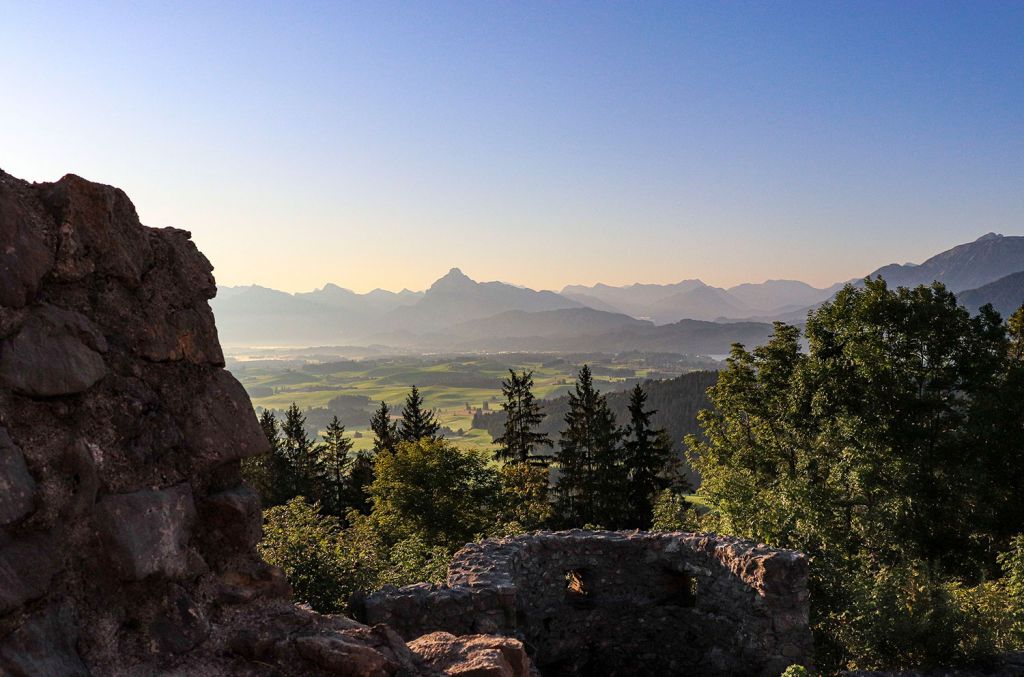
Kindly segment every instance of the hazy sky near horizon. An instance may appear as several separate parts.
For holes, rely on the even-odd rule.
[[[473,277],[556,289],[571,283],[671,282],[696,277],[717,285],[795,277],[820,286],[865,274],[884,263],[915,261],[990,231],[1024,235],[1024,2],[371,2],[64,3],[0,1],[0,168],[24,179],[47,182],[70,172],[125,189],[147,225],[185,227],[213,263],[219,284],[260,284],[295,292],[333,282],[359,291],[424,287],[455,265]]]

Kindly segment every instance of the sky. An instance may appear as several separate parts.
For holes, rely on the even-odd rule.
[[[67,2],[0,0],[0,169],[26,180],[52,181],[69,172],[125,189],[146,225],[185,227],[213,264],[219,284],[259,284],[289,291],[310,290],[329,281],[354,290],[424,288],[455,265],[472,277],[556,290],[567,284],[667,283],[694,277],[719,286],[789,277],[821,286],[867,274],[884,263],[916,261],[989,232],[1024,235],[1024,2],[543,2]]]

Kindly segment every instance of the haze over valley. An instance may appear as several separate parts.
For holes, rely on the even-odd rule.
[[[580,351],[611,353],[633,350],[687,354],[720,355],[728,353],[731,344],[760,345],[770,334],[773,320],[801,324],[810,310],[833,296],[845,283],[860,284],[860,278],[820,288],[795,280],[772,280],[720,289],[693,278],[673,284],[567,285],[558,291],[534,290],[509,283],[475,281],[455,267],[425,290],[393,292],[379,289],[361,295],[332,283],[314,291],[292,294],[259,286],[221,287],[212,303],[222,341],[229,349],[258,346],[366,346],[423,352]],[[989,302],[1005,317],[1024,301],[1024,237],[990,233],[937,254],[918,264],[889,264],[864,273],[866,277],[883,277],[893,287],[943,282],[972,312]]]

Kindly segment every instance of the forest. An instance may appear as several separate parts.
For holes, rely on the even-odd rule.
[[[274,453],[248,461],[244,472],[266,502],[263,556],[284,568],[299,598],[321,611],[344,612],[364,593],[386,585],[443,579],[447,558],[467,541],[546,528],[662,529],[724,532],[811,555],[812,620],[820,669],[893,669],[984,664],[1001,652],[1024,648],[1024,502],[1018,489],[1024,482],[1024,308],[1005,320],[988,306],[972,316],[942,284],[894,289],[876,279],[845,288],[809,316],[804,330],[778,321],[769,342],[750,351],[737,343],[720,374],[697,372],[666,381],[637,383],[626,393],[601,393],[590,365],[581,366],[568,393],[548,402],[537,399],[532,371],[509,369],[501,383],[500,411],[475,417],[493,437],[493,450],[467,449],[443,437],[440,425],[416,385],[408,390],[400,413],[381,401],[371,416],[372,448],[356,451],[340,419],[333,418],[317,440],[309,434],[303,411],[294,404],[280,417],[265,409],[260,420]],[[697,403],[694,423],[659,421],[656,410],[684,397]]]

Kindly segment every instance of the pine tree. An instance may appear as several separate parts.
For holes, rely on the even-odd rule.
[[[626,470],[628,479],[627,498],[629,513],[626,517],[626,526],[644,529],[650,528],[653,515],[653,503],[657,492],[667,487],[669,483],[663,476],[672,459],[672,442],[664,429],[652,430],[651,419],[657,410],[644,410],[648,395],[638,383],[631,392],[629,404],[630,423],[626,430],[627,439],[624,445]]]
[[[566,428],[561,433],[556,460],[561,471],[556,490],[561,517],[570,525],[579,526],[598,523],[606,527],[614,527],[620,520],[623,476],[620,449],[621,433],[609,408],[605,397],[594,388],[590,368],[585,364],[579,372],[574,392],[569,394],[569,411],[565,417]]]
[[[315,486],[318,446],[306,431],[306,418],[296,404],[292,403],[286,413],[285,421],[281,427],[283,436],[282,453],[290,466],[290,481],[287,490],[289,498],[300,495],[312,498],[315,494]]]
[[[317,494],[323,511],[328,514],[342,517],[346,508],[346,486],[348,471],[354,460],[350,455],[353,444],[352,440],[345,436],[345,428],[335,415],[322,435],[323,441],[319,446],[317,462]]]
[[[554,444],[546,433],[537,432],[537,428],[545,417],[532,391],[533,385],[532,372],[523,371],[519,374],[509,368],[509,377],[502,381],[502,391],[507,401],[502,405],[506,415],[504,434],[493,441],[500,446],[495,453],[495,459],[507,462],[525,463],[531,460],[542,463],[546,457],[536,455],[537,447],[546,446],[550,447]]]
[[[398,422],[391,420],[389,406],[382,400],[380,406],[374,413],[370,422],[370,426],[375,436],[373,449],[375,454],[385,451],[393,455],[400,440],[398,429]]]
[[[405,403],[402,413],[402,418],[399,428],[401,441],[416,442],[426,437],[432,441],[437,439],[440,426],[436,419],[433,411],[425,408],[417,387],[413,385]]]

